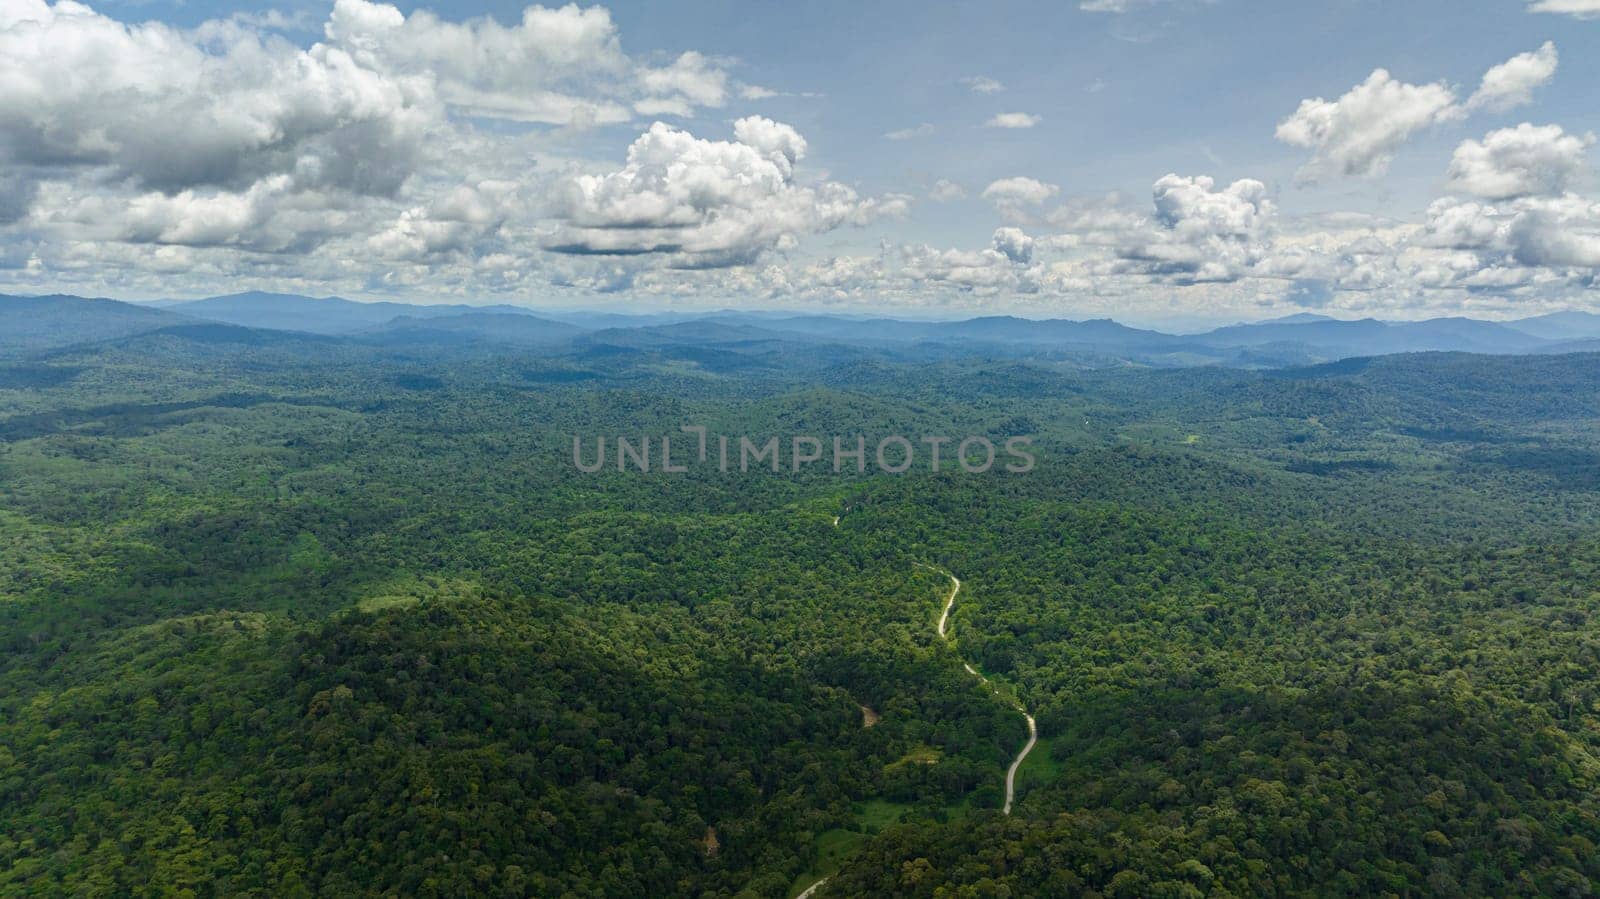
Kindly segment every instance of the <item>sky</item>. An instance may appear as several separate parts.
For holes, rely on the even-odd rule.
[[[1600,121],[1600,0],[1074,0],[1070,2],[614,2],[606,6],[527,6],[507,0],[429,6],[350,0],[272,3],[0,0],[0,291],[161,299],[260,290],[369,299],[623,309],[750,308],[946,317],[1001,313],[1183,326],[1311,312],[1347,318],[1518,317],[1565,309],[1600,310],[1600,184],[1593,162]]]

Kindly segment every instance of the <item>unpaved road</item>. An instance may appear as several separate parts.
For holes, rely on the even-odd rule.
[[[1025,759],[1037,744],[1037,729],[1035,719],[1019,703],[1013,703],[1014,708],[1024,717],[1028,725],[1029,739],[1008,768],[1005,781],[1005,798],[1003,814],[1010,816],[1014,801],[1014,785],[1016,773]],[[916,563],[920,566],[944,575],[952,581],[952,589],[946,600],[937,627],[937,634],[942,640],[949,641],[948,630],[949,617],[961,588],[961,581],[953,574],[931,565]],[[1001,696],[999,689],[992,686],[987,678],[975,669],[970,663],[963,661],[963,667],[996,695]],[[797,895],[794,899],[810,899],[829,879],[824,877]],[[834,528],[839,526],[840,518],[836,516],[831,523]],[[877,722],[869,720],[868,727]],[[863,705],[863,713],[868,711]]]
[[[1003,809],[1004,815],[1010,815],[1014,798],[1014,782],[1016,774],[1021,764],[1037,743],[1037,729],[1035,719],[1024,709],[1018,704],[1017,709],[1027,721],[1030,738],[1009,767],[1006,778],[1006,797]]]
[[[1029,732],[1029,739],[1008,768],[1005,783],[1005,800],[1002,813],[1010,816],[1014,801],[1014,786],[1016,773],[1027,756],[1034,748],[1037,742],[1037,729],[1035,719],[1021,704],[1013,703],[1014,708],[1026,719]],[[930,565],[923,565],[928,569],[939,572],[952,580],[952,589],[945,603],[937,628],[938,636],[948,642],[948,620],[961,587],[961,581],[953,574]],[[999,689],[991,685],[988,679],[967,662],[962,662],[965,670],[991,689],[996,696],[1001,695]]]

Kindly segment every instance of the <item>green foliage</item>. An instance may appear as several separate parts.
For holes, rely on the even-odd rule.
[[[0,374],[0,893],[23,895],[787,896],[827,873],[829,896],[1587,895],[1599,880],[1600,641],[1591,628],[1600,565],[1596,358],[1394,357],[1292,372],[1072,370],[1049,360],[911,359],[857,349],[736,356],[593,348],[565,357],[463,347],[405,350],[214,328],[166,332],[28,358]],[[699,422],[727,434],[1033,434],[1041,464],[1029,475],[791,473],[579,474],[570,463],[571,436],[670,434]],[[1000,815],[1003,772],[1026,736],[1022,719],[961,669],[967,658],[1034,711],[1042,740],[1021,771],[1015,815]],[[960,655],[932,632],[947,581],[915,562],[945,566],[964,581],[952,620]]]

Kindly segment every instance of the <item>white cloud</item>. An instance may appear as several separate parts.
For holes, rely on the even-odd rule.
[[[1473,201],[1439,200],[1430,207],[1423,240],[1427,246],[1477,253],[1480,267],[1557,267],[1600,268],[1600,204],[1570,193],[1555,197],[1522,197],[1497,206]]]
[[[1006,112],[997,114],[985,122],[985,127],[1009,129],[1026,129],[1036,127],[1042,120],[1042,116],[1021,112]]]
[[[1079,9],[1088,12],[1116,14],[1122,14],[1139,7],[1146,6],[1151,6],[1164,2],[1172,2],[1172,0],[1080,0]]]
[[[1037,270],[1027,266],[1028,259],[1011,255],[1019,252],[1031,258],[1032,248],[1029,238],[1014,229],[997,231],[990,247],[977,251],[943,250],[921,245],[902,246],[898,250],[899,269],[886,274],[885,281],[903,290],[945,289],[991,296],[1004,293],[1037,293],[1040,288]]]
[[[1469,99],[1466,105],[1468,109],[1484,108],[1495,111],[1503,111],[1532,102],[1532,90],[1549,82],[1554,76],[1559,64],[1559,56],[1553,42],[1546,42],[1536,51],[1520,54],[1504,63],[1493,67],[1484,75],[1480,87]]]
[[[1586,152],[1595,142],[1594,135],[1569,135],[1558,125],[1538,126],[1524,123],[1519,126],[1490,132],[1482,141],[1466,140],[1456,149],[1448,171],[1448,189],[1489,199],[1508,199],[1521,196],[1558,194],[1563,192],[1586,170]]]
[[[935,127],[930,123],[922,123],[914,127],[900,129],[888,132],[883,135],[886,139],[898,141],[909,140],[930,135],[935,132]]]
[[[1025,265],[1031,262],[1035,243],[1034,239],[1020,229],[1013,227],[1002,227],[994,232],[992,239],[992,247],[1013,263]]]
[[[961,83],[967,86],[971,90],[978,93],[987,94],[997,93],[1005,90],[1005,85],[996,79],[983,76],[969,76],[961,79]]]
[[[1429,210],[1425,224],[1412,224],[1366,215],[1335,213],[1282,221],[1262,182],[1246,178],[1221,187],[1212,178],[1169,175],[1156,181],[1143,214],[1114,195],[1071,199],[1049,211],[1029,210],[1035,226],[999,228],[984,249],[941,249],[922,245],[886,246],[878,256],[844,256],[817,263],[781,263],[728,270],[714,282],[677,280],[666,288],[668,273],[657,270],[640,280],[687,297],[711,288],[731,295],[841,303],[986,310],[1001,306],[1057,314],[1065,303],[1077,314],[1159,317],[1176,309],[1246,317],[1310,307],[1341,313],[1410,317],[1459,313],[1464,309],[1508,312],[1582,297],[1600,265],[1600,204],[1575,195],[1527,196],[1500,203],[1443,199]]]
[[[321,276],[435,285],[506,282],[540,269],[542,195],[553,177],[542,173],[537,132],[478,127],[471,115],[572,125],[683,113],[723,104],[732,90],[722,62],[689,50],[661,64],[644,64],[623,53],[615,25],[604,8],[530,6],[512,27],[484,18],[457,23],[364,0],[338,0],[323,28],[325,40],[304,49],[273,33],[289,21],[275,16],[236,16],[183,29],[156,23],[126,25],[75,2],[0,0],[0,222],[13,248],[27,240],[36,270],[171,273],[192,265],[193,280],[237,274],[315,280]],[[814,224],[902,213],[909,201],[893,195],[864,201],[839,184],[793,187],[784,197],[810,197]],[[752,118],[739,123],[738,140],[788,179],[805,143],[791,128]],[[374,273],[369,259],[396,262]],[[697,236],[731,223],[720,218]]]
[[[438,118],[431,86],[426,80],[391,77],[365,68],[343,49],[321,45],[305,50],[230,22],[211,23],[202,32],[188,33],[157,23],[128,26],[68,1],[49,6],[38,0],[9,0],[0,12],[0,152],[9,164],[65,168],[103,167],[115,176],[161,190],[220,185],[241,190],[266,177],[291,173],[297,186],[391,195],[415,166],[426,131]]]
[[[516,196],[520,186],[515,182],[486,180],[473,185],[461,185],[439,194],[426,203],[406,209],[386,228],[368,239],[367,247],[381,258],[417,261],[432,261],[447,255],[468,253],[496,232],[517,209]]]
[[[752,116],[736,120],[734,128],[735,139],[738,143],[754,148],[775,164],[781,167],[786,177],[792,174],[792,166],[806,155],[808,144],[792,126],[758,116]]]
[[[320,43],[304,50],[240,17],[182,30],[157,23],[125,25],[76,3],[12,0],[0,5],[0,166],[18,186],[0,216],[58,240],[206,247],[258,253],[303,253],[365,223],[367,211],[398,200],[449,127],[431,79],[374,71],[345,49]]]
[[[1134,209],[1122,194],[1113,193],[1101,196],[1072,197],[1043,215],[1043,222],[1062,234],[1054,239],[1058,243],[1074,246],[1116,246],[1124,240],[1126,235],[1149,225],[1148,216]]]
[[[1553,13],[1570,15],[1581,19],[1600,18],[1600,0],[1531,0],[1527,10],[1536,13]]]
[[[1514,208],[1514,215],[1507,229],[1513,257],[1520,264],[1530,266],[1600,268],[1600,203],[1569,194],[1558,198],[1524,200]]]
[[[1158,180],[1151,189],[1155,214],[1152,228],[1130,233],[1117,251],[1130,270],[1184,282],[1237,280],[1265,256],[1275,209],[1262,182],[1244,178],[1218,190],[1210,176],[1186,177],[1170,174]]]
[[[695,106],[719,107],[726,101],[728,89],[727,77],[710,59],[695,51],[686,51],[668,66],[660,68],[641,67],[637,73],[639,83],[652,95],[669,98],[678,97]]]
[[[1416,131],[1457,115],[1456,97],[1447,84],[1412,85],[1393,79],[1387,71],[1378,68],[1367,80],[1334,101],[1319,98],[1304,100],[1294,114],[1278,125],[1276,138],[1291,145],[1312,148],[1315,154],[1302,173],[1308,179],[1320,174],[1353,175],[1373,175],[1385,172],[1396,150]]]
[[[1253,179],[1241,179],[1220,190],[1214,190],[1215,182],[1208,176],[1188,177],[1168,174],[1156,182],[1152,190],[1157,222],[1184,239],[1215,236],[1234,238],[1248,238],[1261,233],[1276,209],[1267,197],[1265,184]]]
[[[716,295],[829,304],[947,308],[959,304],[982,309],[984,303],[1021,297],[1040,298],[1058,297],[1063,281],[1032,260],[1033,240],[1017,229],[1002,228],[994,233],[989,246],[976,250],[942,249],[924,245],[885,245],[877,255],[842,255],[815,261],[798,261],[697,272],[690,279],[681,271],[662,269],[640,274],[634,287],[650,293],[703,298],[709,290]]]
[[[338,0],[320,43],[303,48],[274,33],[286,19],[242,15],[189,28],[124,24],[67,1],[0,0],[0,267],[6,284],[124,295],[237,289],[239,283],[307,293],[361,290],[459,298],[563,289],[722,299],[775,296],[864,304],[1036,304],[1040,312],[1199,308],[1252,313],[1268,302],[1315,303],[1342,310],[1447,309],[1452,302],[1540,302],[1589,290],[1600,272],[1600,204],[1581,194],[1591,183],[1585,157],[1595,138],[1550,125],[1503,128],[1457,146],[1445,184],[1454,194],[1408,222],[1339,215],[1283,220],[1260,181],[1165,176],[1147,198],[1062,197],[1060,187],[1032,178],[1002,178],[981,190],[1007,225],[958,249],[886,244],[880,253],[820,259],[799,251],[806,236],[906,213],[908,196],[867,196],[806,167],[807,141],[791,126],[757,116],[739,119],[725,139],[705,139],[667,123],[639,129],[623,163],[576,157],[608,136],[482,121],[485,117],[570,126],[689,114],[775,93],[731,79],[731,62],[680,48],[657,59],[625,54],[616,24],[602,7],[531,7],[509,26],[482,18],[459,23],[363,0]],[[1279,138],[1313,150],[1312,173],[1376,173],[1417,130],[1525,102],[1560,62],[1549,45],[1492,68],[1466,102],[1448,84],[1406,85],[1380,72],[1335,101],[1309,101],[1279,128]],[[941,203],[967,196],[961,184],[939,179],[926,192]],[[1038,124],[1038,116],[1012,112],[1018,126]]]
[[[999,206],[1039,205],[1059,193],[1059,186],[1023,176],[1018,176],[993,181],[982,191],[982,196]]]
[[[830,230],[845,224],[862,224],[881,216],[903,214],[910,200],[899,196],[863,200],[851,188],[831,181],[808,187],[794,180],[795,164],[806,155],[806,142],[792,127],[755,116],[736,121],[734,142],[705,140],[658,122],[634,142],[621,169],[602,175],[579,175],[568,180],[559,191],[552,214],[565,224],[545,240],[546,247],[567,254],[623,256],[649,254],[667,255],[675,265],[698,267],[747,263],[770,249],[790,249],[801,235]]]
[[[520,22],[508,27],[489,17],[451,23],[424,9],[405,15],[392,5],[361,0],[337,0],[324,32],[331,43],[348,49],[367,65],[380,71],[432,75],[444,100],[470,115],[563,125],[609,124],[630,121],[634,116],[689,115],[698,107],[722,107],[730,91],[729,80],[720,63],[694,51],[683,52],[667,66],[655,67],[637,62],[623,52],[617,29],[606,8],[569,5],[554,9],[536,5],[525,8]]]
[[[1453,88],[1444,81],[1415,86],[1395,79],[1384,69],[1376,69],[1366,80],[1335,100],[1317,98],[1304,100],[1296,111],[1276,127],[1277,140],[1314,150],[1313,158],[1301,171],[1302,180],[1313,180],[1323,175],[1368,176],[1386,173],[1395,153],[1416,131],[1464,117],[1469,111],[1481,108],[1505,110],[1530,101],[1532,90],[1552,78],[1559,61],[1554,46],[1548,43],[1536,51],[1522,54],[1487,71],[1478,90],[1464,105],[1459,102]]]

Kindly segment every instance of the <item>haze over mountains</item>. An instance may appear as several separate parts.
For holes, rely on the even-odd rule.
[[[1349,321],[1307,314],[1183,335],[1129,327],[1107,319],[1081,321],[990,316],[957,321],[923,321],[831,315],[742,312],[627,314],[596,312],[544,312],[516,306],[420,305],[251,292],[196,300],[142,304],[67,296],[24,297],[0,296],[0,353],[16,354],[175,329],[181,334],[204,322],[265,331],[298,332],[366,344],[405,346],[508,346],[585,355],[628,349],[658,351],[687,347],[717,347],[722,353],[760,353],[774,348],[821,344],[857,346],[899,353],[936,353],[953,345],[1003,356],[1059,356],[1093,364],[1289,366],[1360,356],[1437,351],[1506,354],[1600,351],[1600,314],[1562,312],[1503,323],[1456,317],[1415,322]],[[204,332],[213,342],[226,336],[215,329]]]

